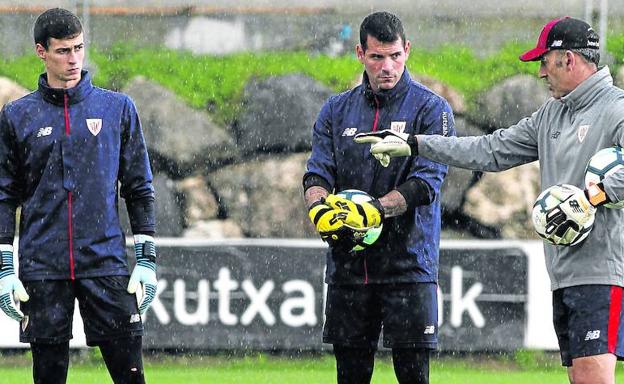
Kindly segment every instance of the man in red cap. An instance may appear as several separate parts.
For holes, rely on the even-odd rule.
[[[453,137],[413,135],[388,130],[356,135],[354,140],[359,143],[371,143],[371,154],[384,165],[389,165],[395,156],[416,156],[462,168],[487,171],[501,171],[533,161],[539,161],[543,189],[559,184],[570,184],[581,188],[553,210],[564,211],[568,207],[575,208],[559,215],[548,215],[547,221],[559,234],[580,226],[579,217],[594,217],[594,227],[585,240],[575,245],[555,245],[544,242],[546,262],[553,292],[553,320],[560,347],[562,364],[567,367],[570,383],[614,383],[616,359],[624,357],[624,331],[622,327],[624,300],[624,239],[621,228],[624,218],[624,210],[604,208],[603,204],[624,200],[624,171],[618,171],[583,191],[585,167],[592,155],[601,149],[613,146],[624,146],[624,91],[615,87],[608,67],[599,67],[599,38],[589,24],[575,18],[565,17],[551,21],[544,26],[535,47],[520,56],[521,61],[540,61],[539,77],[545,80],[553,97],[547,101],[534,113],[511,127],[500,129],[488,135],[469,137]]]

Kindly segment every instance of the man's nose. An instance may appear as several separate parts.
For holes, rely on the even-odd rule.
[[[391,58],[385,58],[382,63],[382,71],[387,72],[391,72],[393,67],[393,62]]]
[[[70,63],[74,63],[77,62],[77,52],[73,50],[72,50],[69,52],[68,59]]]

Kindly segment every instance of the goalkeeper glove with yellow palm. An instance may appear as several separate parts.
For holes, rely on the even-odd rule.
[[[325,198],[310,205],[308,213],[310,219],[314,225],[322,240],[328,243],[330,247],[345,250],[349,250],[360,241],[366,234],[367,229],[363,223],[363,217],[356,213],[346,210],[332,207],[325,202]]]
[[[357,203],[353,201],[336,195],[330,194],[325,199],[326,204],[335,209],[342,209],[360,215],[362,218],[363,227],[367,229],[373,227],[379,227],[382,223],[384,219],[384,210],[379,200],[375,199],[369,201]]]

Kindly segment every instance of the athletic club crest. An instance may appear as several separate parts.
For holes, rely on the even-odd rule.
[[[102,119],[86,119],[87,126],[90,132],[95,136],[97,136],[100,131],[102,127]]]
[[[403,133],[405,130],[406,122],[402,121],[392,121],[391,123],[390,130],[394,132]]]
[[[579,142],[583,142],[587,134],[590,127],[590,125],[580,125],[577,131],[577,135]]]

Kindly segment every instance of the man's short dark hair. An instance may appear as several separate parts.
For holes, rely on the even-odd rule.
[[[67,10],[60,8],[53,8],[42,13],[37,19],[34,26],[34,39],[36,44],[41,44],[47,51],[50,38],[63,39],[72,38],[79,35],[83,31],[81,23],[79,19],[74,14]]]
[[[381,12],[376,12],[369,15],[364,19],[360,27],[360,43],[364,52],[367,47],[366,42],[369,35],[383,43],[390,43],[394,42],[400,38],[404,46],[406,41],[403,26],[401,20],[396,15],[383,11]]]
[[[569,49],[573,52],[577,53],[587,61],[588,63],[593,64],[597,67],[599,66],[600,58],[600,51],[596,49],[586,48],[579,48],[575,49]]]

